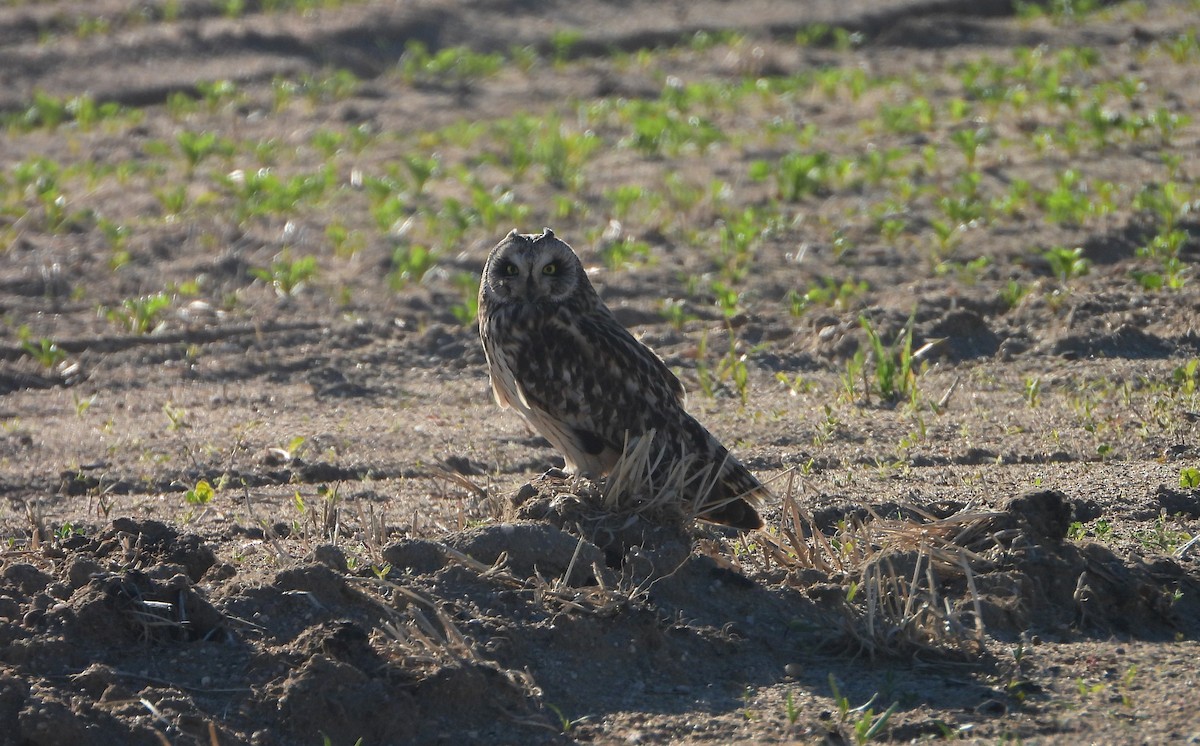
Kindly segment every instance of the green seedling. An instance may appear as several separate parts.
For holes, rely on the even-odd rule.
[[[199,507],[205,506],[213,499],[215,492],[212,486],[207,480],[202,479],[197,482],[195,486],[185,492],[184,496],[185,502],[189,505]]]
[[[228,175],[219,176],[218,180],[237,201],[234,210],[235,217],[240,223],[251,217],[266,215],[291,213],[303,203],[317,200],[336,183],[336,174],[332,165],[327,165],[316,172],[309,174],[301,174],[288,178],[282,178],[269,168],[245,171],[237,170]]]
[[[1179,475],[1179,486],[1183,489],[1200,489],[1200,468],[1194,467],[1181,467]]]
[[[1023,385],[1023,397],[1028,407],[1033,408],[1037,408],[1041,399],[1041,379],[1037,376],[1025,377]]]
[[[966,128],[954,130],[951,135],[951,139],[963,155],[968,170],[974,171],[979,148],[992,139],[992,133],[990,129],[983,127],[979,128]]]
[[[392,270],[388,277],[389,283],[393,290],[399,290],[411,283],[419,283],[424,277],[437,263],[438,257],[437,253],[424,246],[418,245],[407,245],[398,247],[393,251],[392,260]]]
[[[60,348],[54,341],[48,338],[41,338],[35,342],[27,337],[21,340],[21,349],[27,356],[35,360],[45,369],[52,369],[67,358],[67,353]],[[27,333],[27,328],[22,328]]]
[[[286,250],[275,257],[269,267],[252,268],[250,272],[252,276],[272,286],[280,298],[288,298],[298,293],[312,279],[318,274],[318,265],[315,256],[308,256],[292,259]]]
[[[884,104],[880,110],[880,119],[885,129],[897,134],[914,134],[928,131],[933,128],[935,120],[935,110],[927,98],[916,96],[906,103],[895,105]]]
[[[169,402],[164,402],[162,409],[164,414],[168,420],[167,430],[175,432],[190,428],[191,426],[187,421],[187,413],[185,409],[175,406]]]
[[[349,229],[341,220],[333,220],[326,228],[325,234],[333,248],[335,255],[343,259],[350,259],[357,255],[366,245],[366,239],[361,232]]]
[[[573,190],[580,189],[583,181],[583,169],[592,154],[602,143],[591,130],[580,132],[570,129],[556,118],[552,117],[546,121],[535,136],[530,152],[533,162],[541,165],[545,179],[551,186]]]
[[[818,283],[812,283],[803,294],[790,289],[785,296],[791,315],[798,318],[814,306],[824,306],[839,311],[849,310],[855,300],[869,290],[869,284],[865,281],[844,280],[840,282],[832,277],[822,277]]]
[[[583,39],[583,33],[573,30],[557,30],[551,36],[551,46],[553,50],[553,58],[556,64],[560,64],[564,63],[573,55],[576,48]]]
[[[220,154],[227,157],[233,155],[235,148],[234,143],[210,131],[202,132],[182,131],[176,137],[177,145],[185,160],[189,176],[201,162],[212,154]]]
[[[347,69],[338,69],[323,75],[305,74],[294,83],[290,93],[303,95],[314,105],[321,103],[326,103],[348,99],[356,94],[361,84],[360,79]]]
[[[852,736],[856,744],[865,744],[875,739],[883,733],[891,716],[895,713],[899,706],[899,701],[894,702],[884,711],[876,715],[871,706],[880,695],[876,692],[865,704],[851,708],[848,698],[840,693],[835,677],[830,673],[828,679],[833,698],[838,711],[840,723],[851,725]]]
[[[1091,261],[1083,257],[1083,248],[1068,249],[1057,245],[1046,251],[1042,255],[1049,265],[1052,273],[1063,284],[1088,274],[1091,268]]]
[[[1172,527],[1165,510],[1161,510],[1152,528],[1148,530],[1139,531],[1135,533],[1135,538],[1147,549],[1161,552],[1165,554],[1171,554],[1180,546],[1192,538],[1189,534]]]
[[[1192,359],[1185,364],[1177,367],[1172,372],[1172,381],[1179,393],[1188,396],[1195,394],[1200,383],[1200,359]]]
[[[825,193],[829,190],[833,175],[830,155],[825,152],[793,152],[784,156],[773,166],[765,161],[755,161],[750,166],[749,174],[752,180],[761,181],[773,175],[775,180],[778,197],[786,202],[797,202],[811,195]]]
[[[237,86],[234,82],[227,80],[218,80],[214,81],[201,81],[196,84],[197,91],[210,112],[216,112],[224,103],[236,101],[241,96]]]
[[[171,187],[165,187],[154,191],[154,196],[158,199],[165,216],[170,217],[177,216],[183,213],[187,208],[188,194],[187,187],[182,184]]]
[[[662,301],[659,310],[660,315],[666,320],[671,327],[677,330],[681,330],[686,323],[699,319],[696,315],[688,311],[688,304],[686,300],[681,299],[667,298]]]
[[[400,72],[403,78],[411,84],[449,88],[464,88],[478,80],[495,75],[504,65],[504,56],[498,53],[478,53],[465,46],[448,47],[431,54],[423,42],[411,39],[406,45],[400,64]]]
[[[652,257],[651,247],[648,243],[627,237],[623,237],[600,246],[599,253],[601,259],[610,270],[615,270],[640,267],[647,263]]]
[[[432,178],[440,173],[441,169],[440,159],[436,156],[426,156],[419,154],[411,154],[402,156],[401,160],[409,176],[413,196],[418,196],[422,194],[426,186]]]
[[[72,402],[77,418],[82,418],[98,398],[97,393],[87,397],[80,397],[78,392],[72,391]]]
[[[908,400],[915,404],[917,393],[916,377],[918,372],[915,368],[912,347],[914,312],[893,344],[886,346],[866,316],[859,316],[860,325],[868,337],[870,353],[874,364],[874,384],[873,389],[885,402],[894,402]],[[869,394],[872,387],[868,387]]]
[[[453,284],[458,290],[460,301],[451,307],[451,311],[456,319],[464,326],[469,326],[475,322],[478,316],[478,297],[479,277],[469,272],[464,272],[456,275],[453,279]]]
[[[125,299],[119,308],[105,309],[105,315],[108,320],[118,327],[138,335],[148,334],[156,330],[162,322],[161,316],[172,306],[172,298],[166,292],[160,292],[154,295]]]

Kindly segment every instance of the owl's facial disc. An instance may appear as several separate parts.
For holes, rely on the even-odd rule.
[[[553,237],[514,235],[509,238],[494,258],[490,270],[489,283],[495,295],[508,300],[530,303],[547,302],[551,303],[563,301],[575,291],[578,280],[578,261],[567,246]]]

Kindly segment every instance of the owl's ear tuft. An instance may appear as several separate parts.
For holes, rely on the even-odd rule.
[[[505,240],[510,239],[516,237],[520,235],[517,229],[515,228],[508,233]]]
[[[555,238],[554,232],[548,227],[544,227],[543,230],[542,238],[546,239],[550,239]]]

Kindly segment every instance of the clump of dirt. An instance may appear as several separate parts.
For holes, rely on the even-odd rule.
[[[1096,635],[1133,634],[1143,639],[1171,639],[1188,627],[1187,619],[1198,610],[1195,591],[1200,587],[1177,560],[1165,556],[1149,560],[1135,552],[1123,557],[1108,546],[1094,541],[1066,542],[1067,531],[1074,518],[1072,502],[1060,491],[1042,491],[1011,498],[989,528],[996,543],[987,571],[976,578],[976,586],[982,598],[983,620],[990,634],[1014,636],[1035,626],[1063,636],[1073,631]]]
[[[1145,639],[1170,639],[1187,631],[1198,580],[1179,561],[1162,556],[1149,561],[1137,553],[1124,556],[1098,541],[1067,541],[1068,530],[1076,518],[1076,505],[1061,491],[1030,492],[1008,499],[999,511],[946,510],[947,505],[854,507],[835,520],[838,511],[824,512],[829,540],[810,528],[804,549],[781,561],[793,568],[788,580],[812,596],[841,604],[840,625],[850,642],[873,654],[906,655],[916,651],[975,657],[984,651],[984,635],[998,641],[1014,641],[1034,630],[1051,636],[1132,634]],[[840,590],[847,587],[864,589],[857,599],[842,598]],[[792,550],[799,544],[794,538],[783,546]],[[807,535],[793,527],[790,537]]]
[[[901,518],[856,517],[827,533],[749,537],[739,552],[721,535],[638,516],[599,518],[589,486],[544,478],[519,490],[519,510],[544,516],[449,533],[440,540],[403,540],[382,548],[385,565],[352,570],[338,547],[320,544],[304,559],[260,580],[246,568],[218,561],[206,540],[155,521],[116,520],[90,537],[72,536],[6,559],[0,580],[0,728],[20,743],[60,743],[63,733],[87,742],[206,743],[211,728],[221,743],[283,744],[328,737],[333,742],[432,742],[467,733],[470,740],[554,741],[560,714],[619,710],[651,690],[669,702],[693,699],[736,656],[745,681],[764,683],[783,675],[781,660],[805,650],[866,650],[873,655],[972,654],[980,667],[996,666],[989,647],[1024,636],[1121,635],[1154,640],[1190,630],[1200,589],[1195,574],[1173,560],[1120,556],[1101,544],[1066,539],[1073,504],[1061,491],[1021,494],[993,512],[958,511],[941,518],[913,505]],[[610,678],[591,674],[600,659],[627,684],[614,692]],[[857,542],[865,551],[854,558],[843,549]]]
[[[603,553],[603,561],[609,568],[621,568],[635,560],[657,568],[659,574],[666,574],[688,556],[692,538],[683,513],[677,503],[630,500],[630,506],[615,511],[604,508],[604,484],[581,478],[569,478],[544,475],[518,489],[510,498],[511,512],[517,519],[543,521],[600,549]]]

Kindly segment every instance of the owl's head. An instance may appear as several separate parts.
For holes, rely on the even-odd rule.
[[[569,245],[555,237],[553,231],[547,228],[540,234],[520,234],[513,229],[491,252],[485,266],[481,283],[481,297],[495,303],[561,303],[581,292],[586,293],[592,288],[580,260]]]

